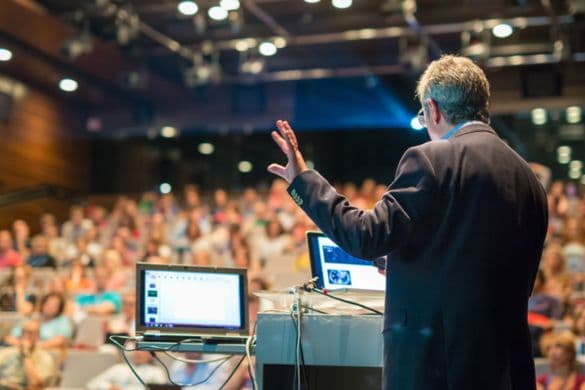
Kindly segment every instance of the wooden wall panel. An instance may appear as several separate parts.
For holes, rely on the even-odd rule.
[[[41,184],[49,184],[84,192],[88,190],[90,167],[90,140],[77,136],[81,122],[75,109],[66,106],[62,100],[28,88],[25,95],[13,103],[8,121],[0,122],[0,193],[10,192],[25,187],[31,187]],[[24,218],[36,228],[40,212],[53,211],[62,218],[66,217],[68,206],[67,202],[48,200],[33,202],[0,208],[0,228],[6,228],[16,218]]]

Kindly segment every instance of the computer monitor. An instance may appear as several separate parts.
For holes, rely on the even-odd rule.
[[[247,276],[245,268],[222,268],[176,265],[165,265],[142,263],[137,263],[137,291],[136,330],[138,334],[150,333],[176,335],[183,335],[191,337],[221,335],[248,335],[247,290]]]
[[[312,274],[313,277],[318,277],[317,284],[319,288],[323,288],[329,290],[339,290],[343,289],[352,290],[375,291],[385,291],[386,281],[385,276],[381,274],[373,261],[361,259],[355,257],[348,254],[329,238],[321,232],[307,232],[307,241]]]

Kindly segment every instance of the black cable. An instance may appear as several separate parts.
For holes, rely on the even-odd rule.
[[[166,373],[170,383],[174,385],[183,387],[186,386],[195,386],[203,384],[209,380],[221,366],[231,359],[231,357],[228,357],[222,361],[209,373],[207,377],[198,382],[194,383],[188,383],[184,384],[175,382],[171,377],[170,372],[168,368],[157,355],[155,351],[150,351],[151,355],[155,358],[164,369]]]
[[[308,390],[309,388],[309,382],[307,377],[305,360],[304,357],[304,353],[302,344],[301,340],[300,347],[301,367],[301,371],[303,375],[304,381],[305,379],[306,389]],[[290,315],[294,325],[293,327],[295,331],[295,337],[297,334],[297,323],[295,319],[292,311],[291,310]],[[293,384],[293,388],[296,381],[296,370],[294,370]],[[301,380],[300,377],[299,380]]]
[[[338,297],[333,295],[329,294],[329,292],[314,287],[310,289],[310,291],[315,292],[322,295],[341,302],[359,307],[369,311],[377,315],[383,315],[383,313],[375,309],[357,302]]]
[[[231,379],[237,370],[238,368],[246,357],[246,354],[244,354],[232,371],[228,377],[219,389],[220,390],[222,390],[227,384]]]
[[[120,350],[120,351],[124,360],[134,375],[142,385],[146,388],[147,388],[147,386],[140,376],[138,374],[128,359],[126,355],[126,351],[124,349]]]

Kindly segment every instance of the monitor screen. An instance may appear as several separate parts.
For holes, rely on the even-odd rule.
[[[138,306],[139,314],[138,329],[146,330],[173,331],[200,331],[211,330],[242,331],[247,330],[246,311],[246,283],[245,270],[181,266],[157,266],[142,264],[138,267],[139,281],[137,285],[140,301]]]
[[[312,271],[313,277],[318,276],[318,286],[329,290],[344,289],[369,290],[372,291],[385,291],[386,280],[385,276],[379,273],[377,268],[372,261],[360,259],[352,256],[345,252],[329,238],[322,233],[312,232],[308,232],[307,238]]]

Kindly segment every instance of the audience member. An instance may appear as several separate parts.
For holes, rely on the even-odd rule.
[[[45,267],[56,268],[57,265],[55,259],[49,254],[48,247],[48,243],[47,238],[41,235],[37,235],[32,239],[31,244],[31,252],[27,260],[28,265],[32,267]]]
[[[547,373],[540,375],[537,379],[537,390],[552,390],[556,389],[571,390],[585,390],[585,378],[582,374],[578,373],[577,366],[575,344],[575,337],[569,332],[565,332],[558,334],[554,334],[543,340],[544,348],[549,364],[549,368]]]
[[[21,263],[21,256],[17,251],[13,249],[13,242],[11,233],[7,230],[0,230],[0,268],[3,268],[17,265]]]
[[[58,368],[52,355],[39,344],[39,333],[40,325],[38,321],[32,320],[27,320],[22,327],[22,333],[16,345],[12,347],[6,348],[0,350],[0,388],[17,389],[39,389],[52,385],[58,377]]]
[[[65,307],[65,299],[61,294],[55,293],[49,293],[42,298],[40,305],[40,340],[37,344],[44,349],[57,348],[65,348],[68,344],[72,337],[73,331],[71,320],[63,314]],[[17,325],[5,340],[8,345],[19,345],[23,332],[23,327]]]
[[[87,383],[86,388],[90,390],[143,390],[144,388],[129,368],[126,363],[122,362],[110,367]],[[153,364],[153,358],[149,351],[135,351],[128,353],[130,361],[136,372],[146,384],[163,384],[167,383],[167,376],[161,367]]]
[[[83,310],[89,314],[102,315],[107,315],[119,312],[121,307],[121,301],[120,294],[115,291],[107,290],[108,279],[109,275],[106,269],[102,267],[98,267],[94,269],[95,285],[95,292],[90,294],[80,294],[75,297],[75,301]]]

